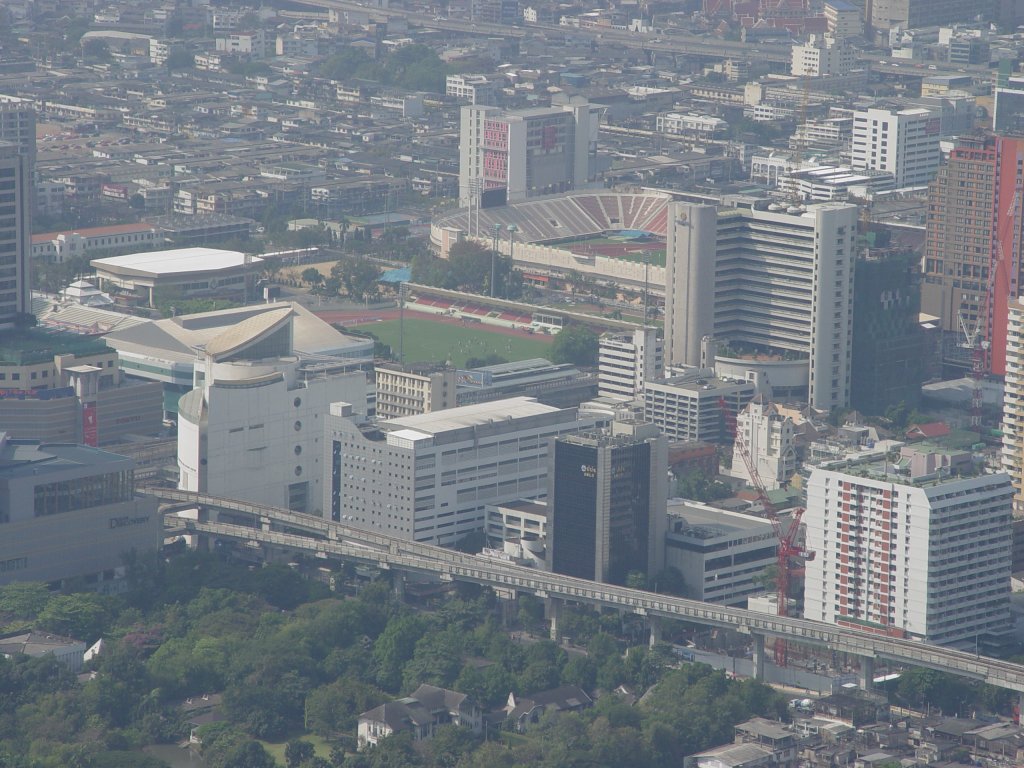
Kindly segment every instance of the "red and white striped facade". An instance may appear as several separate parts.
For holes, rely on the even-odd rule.
[[[976,643],[1004,635],[1010,628],[1009,598],[1011,562],[1010,519],[1012,488],[1005,474],[960,478],[931,476],[914,479],[877,464],[854,464],[846,472],[818,468],[810,475],[806,513],[807,547],[817,555],[807,563],[805,587],[805,617],[897,637],[910,637],[940,644],[974,648]]]

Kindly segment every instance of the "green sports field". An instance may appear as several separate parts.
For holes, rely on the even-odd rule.
[[[441,362],[449,360],[457,367],[464,367],[467,358],[496,354],[510,361],[514,361],[547,356],[553,337],[544,335],[528,338],[506,335],[479,325],[463,326],[433,321],[420,314],[407,312],[405,322],[404,356],[407,363],[418,362]],[[358,330],[372,333],[382,342],[391,346],[397,357],[399,348],[399,320],[388,320],[358,326]]]

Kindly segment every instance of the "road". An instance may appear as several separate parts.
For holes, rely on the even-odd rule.
[[[893,638],[806,619],[789,618],[669,596],[550,573],[404,539],[274,507],[169,489],[150,489],[151,493],[168,506],[165,513],[195,506],[206,510],[201,519],[184,521],[190,532],[208,537],[255,543],[287,551],[302,551],[318,557],[351,560],[397,571],[423,574],[446,581],[465,581],[490,587],[507,596],[528,592],[558,604],[572,602],[644,615],[650,620],[673,619],[709,626],[727,627],[751,636],[757,645],[767,637],[776,637],[859,656],[869,668],[878,657],[902,664],[936,669],[1024,694],[1024,666],[1014,663],[911,640]],[[206,521],[211,509],[215,515],[225,511],[235,519],[245,516],[252,520],[252,526]]]
[[[525,26],[515,26],[438,17],[430,14],[396,8],[380,9],[347,0],[302,0],[303,4],[319,8],[343,11],[359,11],[385,18],[389,16],[406,18],[410,23],[429,28],[472,34],[507,37],[522,37],[537,33],[584,36],[606,43],[610,41],[629,47],[669,54],[692,55],[716,59],[740,58],[764,60],[787,64],[791,59],[790,46],[763,43],[751,44],[715,39],[709,40],[693,35],[666,35],[662,33],[638,33],[608,28],[587,28],[565,27],[558,25],[532,24]]]

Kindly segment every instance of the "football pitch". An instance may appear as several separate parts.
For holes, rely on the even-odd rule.
[[[539,333],[536,338],[513,336],[490,330],[477,324],[473,327],[433,321],[419,314],[406,312],[404,338],[404,357],[406,363],[450,361],[455,367],[464,367],[468,357],[485,357],[490,354],[496,354],[509,361],[515,361],[547,356],[553,338]],[[399,336],[400,320],[388,320],[358,325],[358,330],[372,333],[383,343],[390,345],[396,357],[399,351]]]

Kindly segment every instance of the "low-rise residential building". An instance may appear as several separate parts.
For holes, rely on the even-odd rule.
[[[151,224],[141,223],[81,229],[32,235],[32,257],[43,261],[60,263],[69,258],[76,257],[87,258],[101,252],[127,249],[140,250],[154,249],[163,244],[164,238],[161,232]]]
[[[736,421],[736,438],[730,475],[750,483],[758,480],[767,490],[774,490],[785,484],[796,471],[795,429],[792,419],[782,414],[777,405],[758,394],[739,414]],[[751,478],[751,469],[757,474],[757,478]]]
[[[836,37],[826,33],[825,35],[810,35],[807,43],[792,46],[791,74],[800,77],[822,77],[848,74],[857,64],[857,51],[845,39]]]
[[[697,114],[685,114],[673,112],[657,115],[656,128],[658,132],[676,136],[681,136],[707,140],[726,137],[729,127],[728,123],[723,119],[713,116]]]
[[[491,105],[495,103],[497,89],[496,84],[484,75],[462,74],[453,74],[446,77],[446,95],[472,105]]]
[[[423,683],[409,696],[383,704],[359,715],[357,733],[358,749],[362,750],[378,744],[383,739],[396,733],[409,732],[415,742],[425,741],[433,737],[441,726],[449,724],[468,728],[475,734],[481,733],[483,728],[483,711],[473,698],[465,694]]]

